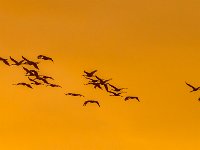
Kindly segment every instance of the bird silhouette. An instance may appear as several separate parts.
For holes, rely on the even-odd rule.
[[[88,100],[84,102],[83,106],[85,106],[89,103],[96,103],[100,108],[100,105],[98,101],[94,100]]]
[[[126,101],[130,99],[135,99],[139,101],[140,102],[139,98],[134,96],[126,96],[124,100]]]
[[[113,92],[111,91],[107,91],[113,95],[109,95],[112,96],[117,96],[124,97],[120,95],[123,93],[122,92],[118,93]]]
[[[23,68],[26,72],[26,76],[32,76],[39,77],[39,75],[37,71],[35,70],[30,70],[24,67]]]
[[[99,78],[98,76],[95,76],[99,81],[100,84],[103,85],[107,83],[109,81],[113,79],[107,79],[107,80]]]
[[[113,91],[118,92],[122,91],[124,89],[128,89],[126,88],[118,88],[113,85],[112,86],[109,82],[108,85],[111,86]]]
[[[33,82],[31,84],[39,85],[43,85],[45,84],[35,81],[35,79],[30,79],[32,78],[28,77],[29,80]]]
[[[10,66],[9,61],[8,63],[7,59],[5,59],[1,57],[0,56],[0,61],[3,61],[4,63],[5,64],[9,66]]]
[[[45,79],[49,79],[53,80],[55,79],[49,76],[44,75],[40,75],[41,78]]]
[[[14,65],[18,66],[23,64],[24,60],[18,61],[13,58],[10,56],[11,61],[12,61],[16,64],[12,64],[10,65]]]
[[[13,84],[14,85],[22,85],[32,89],[32,86],[29,84],[22,82],[21,83]]]
[[[39,70],[39,68],[37,64],[39,64],[39,62],[34,62],[29,60],[23,56],[22,57],[26,62],[24,64],[32,65],[37,69]]]
[[[53,59],[49,57],[42,55],[37,56],[38,59],[49,60],[53,62]]]
[[[98,88],[102,90],[101,84],[99,83],[94,82],[90,82],[86,84],[83,85],[94,85],[95,90],[97,88]]]
[[[75,93],[67,93],[64,95],[66,95],[74,96],[85,97],[84,95]]]
[[[93,77],[94,73],[98,71],[97,70],[91,71],[93,72],[88,72],[84,70],[85,75],[82,76],[89,77]]]
[[[57,87],[63,88],[59,85],[50,83],[51,84],[47,84],[46,86]]]
[[[192,88],[192,91],[189,92],[192,92],[200,90],[200,87],[195,87],[190,84],[189,84],[186,82],[185,82],[188,86]]]

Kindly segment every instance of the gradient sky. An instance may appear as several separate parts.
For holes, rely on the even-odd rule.
[[[200,85],[200,42],[200,10],[200,1],[194,0],[169,0],[165,1],[157,0],[150,1],[146,0],[137,1],[131,0],[43,0],[38,1],[34,0],[27,1],[23,0],[1,0],[0,11],[0,56],[7,58],[11,56],[20,60],[22,55],[35,61],[38,54],[42,54],[53,57],[55,62],[44,62],[40,64],[41,73],[53,76],[56,83],[62,85],[63,89],[57,88],[36,87],[32,90],[25,87],[11,85],[21,81],[26,81],[23,70],[19,67],[9,67],[0,62],[1,73],[0,82],[1,82],[0,109],[0,149],[5,150],[131,150],[184,150],[200,148],[200,104],[198,100],[199,92],[190,93],[190,88],[184,83],[186,81],[196,86]],[[125,102],[121,97],[109,97],[107,93],[82,85],[86,82],[82,76],[84,70],[91,70],[98,69],[97,74],[104,78],[113,78],[110,82],[120,87],[128,87],[127,95],[139,96],[141,104],[134,100]],[[100,100],[101,108],[91,104],[86,107],[81,107],[86,98]],[[65,97],[64,92],[75,92],[84,94],[87,98]]]

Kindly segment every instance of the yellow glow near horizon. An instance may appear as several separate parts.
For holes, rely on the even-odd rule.
[[[21,68],[16,66],[9,67],[0,62],[1,71],[0,120],[0,149],[5,150],[105,150],[109,149],[122,150],[130,150],[134,149],[143,150],[179,150],[198,149],[200,138],[200,105],[198,100],[199,92],[190,93],[190,88],[184,83],[186,81],[196,86],[200,83],[199,72],[200,38],[199,17],[200,13],[199,9],[200,3],[194,0],[175,0],[162,1],[156,0],[150,1],[144,0],[140,1],[124,0],[84,0],[58,0],[24,1],[2,0],[0,8],[0,57],[7,58],[11,56],[20,60],[22,55],[35,61],[40,53],[54,58],[54,63],[44,60],[40,65],[40,72],[54,77],[55,83],[60,84],[63,88],[55,88],[37,87],[32,90],[24,87],[11,85],[18,82],[26,81]],[[90,86],[85,86],[86,81],[82,75],[84,70],[91,71],[95,69],[99,70],[95,73],[103,78],[112,78],[111,83],[117,86],[128,88],[126,95],[138,96],[142,102],[132,101],[125,101],[119,97],[110,97],[107,93],[100,90],[95,90]],[[81,106],[86,99],[98,99],[102,107],[94,105]],[[65,92],[75,92],[84,94],[86,98],[79,98],[64,96]]]

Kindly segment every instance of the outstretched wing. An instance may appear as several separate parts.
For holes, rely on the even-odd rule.
[[[100,105],[98,101],[95,101],[95,102],[100,108]]]
[[[91,72],[92,75],[96,72],[98,71],[96,70],[95,70]]]
[[[19,62],[17,61],[10,56],[10,59],[16,64]]]
[[[83,105],[84,106],[86,106],[89,101],[85,101]]]
[[[10,65],[6,59],[2,61],[7,65],[10,66]]]
[[[192,85],[187,83],[188,82],[185,82],[188,86],[194,89],[194,85],[193,87]]]

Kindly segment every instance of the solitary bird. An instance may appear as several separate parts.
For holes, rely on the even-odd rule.
[[[185,82],[188,86],[192,88],[192,91],[189,92],[192,92],[200,90],[200,87],[195,87],[190,84],[189,84],[186,82]]]
[[[134,96],[127,96],[127,98],[126,96],[124,100],[126,101],[130,99],[135,99],[139,101],[140,102],[139,98]]]
[[[21,85],[25,86],[29,88],[31,88],[33,87],[29,84],[22,82],[21,83],[13,84],[14,85]]]
[[[42,55],[37,56],[38,59],[49,60],[53,62],[53,59],[49,57]]]
[[[66,93],[65,95],[75,96],[84,97],[84,95],[75,93]]]
[[[10,59],[16,64],[12,64],[10,65],[14,65],[18,66],[23,64],[24,60],[18,61],[13,58],[10,56]]]
[[[88,72],[84,70],[85,75],[82,76],[89,77],[93,77],[94,73],[98,71],[97,70],[91,71],[93,72]]]
[[[94,100],[88,100],[84,102],[83,106],[85,106],[89,103],[96,103],[100,108],[100,105],[98,101]]]
[[[4,63],[5,64],[9,66],[10,66],[10,65],[7,60],[8,59],[5,59],[1,57],[0,56],[0,61],[3,61]]]

